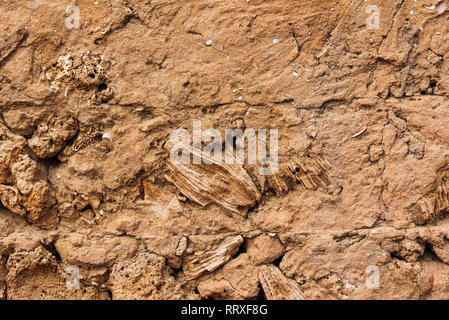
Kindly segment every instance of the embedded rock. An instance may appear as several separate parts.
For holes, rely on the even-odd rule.
[[[249,255],[251,262],[256,265],[271,263],[272,262],[284,254],[285,250],[282,244],[276,236],[276,234],[271,233],[261,235],[247,241],[247,251]]]
[[[74,118],[70,116],[66,116],[62,117],[55,117],[46,122],[39,124],[31,139],[28,140],[28,145],[38,157],[42,159],[49,158],[54,156],[63,149],[67,141],[74,137],[78,131],[78,121]]]

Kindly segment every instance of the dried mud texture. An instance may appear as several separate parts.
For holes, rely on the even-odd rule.
[[[449,299],[449,130],[449,3],[445,0],[341,1],[313,0],[149,1],[145,0],[0,1],[0,299]],[[261,164],[173,164],[170,159],[170,136],[175,129],[185,129],[193,136],[194,121],[201,121],[202,132],[214,128],[224,137],[227,129],[279,130],[278,171],[272,176],[260,175]],[[368,5],[379,6],[380,20],[379,29],[367,29]],[[74,265],[79,269],[79,289],[65,286]],[[74,27],[74,4],[79,10],[79,29]]]

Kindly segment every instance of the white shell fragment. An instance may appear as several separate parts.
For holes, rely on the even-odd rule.
[[[102,140],[103,139],[113,140],[111,138],[111,135],[108,133],[104,133],[102,136]]]

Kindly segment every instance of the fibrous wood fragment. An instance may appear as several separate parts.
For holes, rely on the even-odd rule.
[[[315,190],[316,189],[327,185],[326,173],[330,167],[329,163],[321,157],[307,157],[285,163],[279,165],[279,171],[275,174],[267,177],[268,184],[270,188],[274,189],[276,195],[282,195],[293,189],[295,185],[299,183],[307,189]]]
[[[433,221],[442,216],[444,213],[449,212],[449,166],[441,168],[437,173],[437,176],[434,183],[434,190],[431,192],[425,195],[410,207],[413,222],[421,224]]]
[[[185,164],[181,163],[175,164],[169,159],[167,162],[171,175],[172,181],[179,190],[186,196],[193,201],[204,206],[214,202],[230,212],[246,216],[248,208],[254,206],[261,196],[259,191],[242,165],[236,164],[218,164],[214,163],[208,164]],[[208,157],[203,154],[203,158]]]
[[[265,294],[266,298],[269,300],[304,300],[303,294],[298,284],[295,280],[288,278],[284,276],[280,269],[275,266],[271,264],[269,265],[265,265],[260,267],[259,272],[259,279]]]
[[[238,251],[238,249],[243,242],[243,237],[240,235],[228,238],[216,247],[210,250],[200,251],[188,256],[184,257],[184,273],[189,280],[194,279],[207,272],[211,272],[228,262],[233,255]]]
[[[146,181],[142,181],[145,197],[144,201],[139,201],[138,204],[140,206],[145,206],[159,218],[166,219],[172,214],[178,213],[182,212],[182,208],[175,194],[165,191],[157,186],[150,183]]]

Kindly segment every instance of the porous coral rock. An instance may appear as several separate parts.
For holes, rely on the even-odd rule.
[[[52,117],[49,121],[39,124],[31,139],[28,140],[28,145],[39,158],[49,158],[55,156],[59,151],[63,149],[67,141],[74,137],[78,131],[78,121],[74,118],[70,116],[65,116],[61,117]]]
[[[16,252],[9,256],[6,266],[7,271],[6,280],[8,299],[31,299],[35,300],[50,299],[104,299],[108,296],[106,292],[102,292],[96,288],[91,286],[87,286],[80,282],[80,289],[74,290],[67,287],[66,280],[70,275],[61,269],[53,255],[41,246],[31,251],[22,251]]]
[[[196,295],[192,292],[186,291],[182,288],[180,283],[175,280],[169,267],[166,266],[166,262],[164,258],[147,252],[141,252],[133,258],[129,260],[124,260],[117,263],[112,267],[110,278],[112,295],[116,299],[148,299],[152,300],[161,299],[166,299],[170,300],[179,299],[193,299]],[[129,292],[133,292],[132,296]]]
[[[4,179],[0,181],[0,199],[4,206],[13,212],[26,217],[29,222],[44,228],[50,228],[55,226],[58,221],[58,216],[54,191],[43,176],[45,169],[38,165],[37,161],[29,152],[24,143],[23,137],[13,134],[6,126],[3,122],[0,122],[0,134],[1,138],[0,145],[0,156],[3,160],[1,164],[1,171]]]

